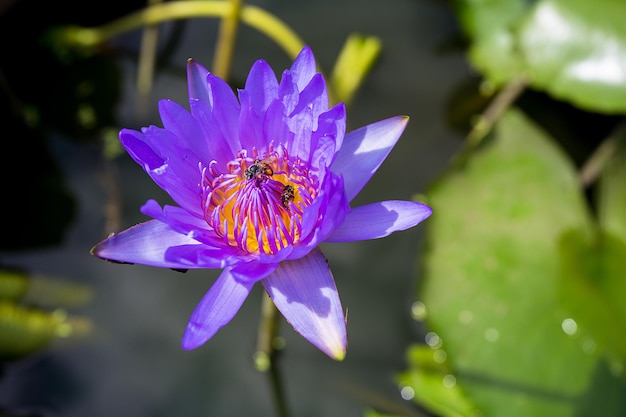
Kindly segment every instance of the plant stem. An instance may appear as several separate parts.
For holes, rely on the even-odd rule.
[[[510,107],[513,103],[525,89],[528,85],[528,81],[526,77],[519,77],[512,80],[501,89],[482,114],[467,137],[467,143],[468,147],[473,148],[479,145],[480,143],[491,130],[493,126],[499,119],[504,111]]]
[[[595,150],[580,169],[579,174],[579,181],[584,188],[589,187],[600,175],[615,153],[618,147],[618,140],[626,135],[626,122],[621,121],[613,131]]]
[[[220,26],[214,59],[213,69],[213,73],[228,82],[228,80],[237,34],[243,2],[242,0],[230,0],[232,6],[228,15],[223,17]]]
[[[254,357],[255,366],[259,372],[264,372],[268,375],[278,417],[288,417],[289,415],[287,407],[283,382],[279,371],[276,364],[276,359],[277,353],[276,346],[278,338],[278,329],[280,316],[277,309],[268,295],[264,294],[259,328],[257,342],[257,348]]]
[[[141,44],[139,55],[137,75],[136,83],[138,96],[140,101],[139,110],[145,111],[147,99],[152,86],[154,71],[158,38],[159,28],[157,25],[150,25],[145,27],[142,35]],[[148,0],[148,5],[154,5],[159,3],[163,0]]]
[[[234,5],[225,1],[198,0],[188,1],[182,0],[180,1],[166,2],[150,6],[142,10],[96,28],[69,27],[62,33],[64,41],[81,46],[90,47],[96,46],[106,40],[143,27],[180,19],[208,17],[228,17],[232,12]],[[279,45],[291,58],[295,58],[305,44],[292,29],[279,19],[268,12],[256,6],[246,5],[241,8],[240,18],[243,23],[263,33]]]

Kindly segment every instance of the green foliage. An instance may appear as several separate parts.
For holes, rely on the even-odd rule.
[[[73,307],[85,304],[91,297],[91,292],[89,288],[63,281],[51,279],[47,277],[33,277],[21,272],[12,270],[0,270],[0,361],[16,359],[35,352],[45,347],[55,340],[86,335],[91,329],[91,321],[85,318],[68,315],[63,307]]]
[[[432,348],[424,345],[416,345],[410,348],[408,355],[409,370],[400,375],[398,379],[403,386],[410,387],[415,396],[416,400],[430,410],[443,417],[480,417],[480,412],[467,398],[457,383],[447,360],[447,354],[436,346]]]
[[[560,99],[569,101],[578,106],[590,110],[608,112],[626,112],[626,67],[622,64],[626,51],[626,26],[623,19],[626,14],[626,3],[621,0],[540,0],[531,2],[523,0],[460,0],[456,2],[460,21],[471,42],[468,55],[474,66],[483,73],[487,79],[497,85],[501,85],[521,76],[527,76],[533,88],[543,90]]]
[[[623,328],[626,317],[623,299],[625,280],[623,261],[626,247],[619,238],[600,233],[587,204],[573,165],[552,139],[518,111],[510,110],[499,121],[492,136],[477,150],[444,175],[430,190],[429,197],[434,213],[428,224],[427,250],[424,255],[424,281],[418,295],[427,307],[427,324],[441,339],[458,384],[485,416],[578,416],[590,404],[595,404],[597,415],[622,416],[626,410],[619,394],[604,399],[602,392],[626,392],[621,372],[626,338]],[[613,179],[604,187],[605,199],[619,208],[625,200],[606,196],[624,193]],[[623,218],[624,211],[602,207],[600,212]]]
[[[624,366],[626,359],[626,204],[626,149],[623,129],[608,139],[588,159],[581,174],[557,142],[569,150],[577,148],[573,131],[561,130],[559,137],[552,137],[519,110],[508,110],[497,120],[492,134],[476,149],[471,149],[431,187],[427,197],[435,212],[427,224],[427,246],[423,260],[423,279],[418,296],[426,307],[424,318],[429,329],[436,333],[447,356],[449,371],[467,400],[485,416],[620,416],[626,413]],[[571,103],[577,111],[586,110],[617,114],[626,112],[626,70],[621,63],[626,53],[626,2],[614,0],[591,2],[583,0],[458,0],[456,4],[462,26],[470,38],[469,59],[491,84],[501,87],[525,76],[530,87]],[[470,415],[459,411],[457,400],[433,394],[415,397],[421,405],[441,416]],[[415,390],[425,368],[416,367],[414,359],[405,376]],[[541,120],[549,122],[559,112],[554,104],[541,109]],[[413,348],[414,352],[429,349],[423,346]],[[527,112],[537,117],[537,108]]]

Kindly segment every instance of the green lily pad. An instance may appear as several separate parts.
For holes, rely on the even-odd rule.
[[[623,135],[608,143],[615,152],[605,165],[600,178],[597,207],[599,228],[597,233],[591,238],[582,236],[575,231],[565,235],[561,242],[562,271],[561,282],[561,291],[564,304],[572,313],[572,330],[578,333],[587,349],[597,349],[609,358],[613,371],[621,372],[626,361],[626,262],[626,187],[626,146]]]
[[[607,234],[601,233],[591,238],[581,236],[578,232],[573,231],[564,235],[560,242],[562,266],[560,290],[563,303],[571,314],[571,318],[564,321],[563,330],[573,336],[579,338],[581,345],[588,353],[592,353],[597,349],[599,353],[606,355],[616,371],[620,372],[626,357],[626,304],[623,299],[626,292],[626,262],[626,242]]]
[[[400,384],[411,389],[417,401],[426,408],[442,417],[481,417],[481,412],[467,398],[462,390],[456,382],[456,378],[453,374],[448,363],[446,351],[425,345],[413,345],[408,353],[409,370],[399,375],[398,380]]]
[[[520,45],[527,63],[533,87],[545,90],[558,98],[570,101],[580,107],[607,112],[624,112],[626,108],[626,69],[624,58],[626,54],[626,25],[623,20],[626,15],[626,2],[619,0],[543,0],[534,7],[522,26],[520,34]]]
[[[579,339],[568,334],[566,325],[571,317],[561,298],[560,283],[562,269],[560,241],[566,233],[575,229],[584,239],[593,236],[594,227],[572,164],[550,138],[518,111],[511,110],[503,116],[489,140],[483,147],[441,178],[428,193],[434,212],[427,225],[427,249],[423,255],[423,281],[418,295],[428,311],[426,324],[440,337],[457,380],[470,401],[487,416],[575,416],[596,392],[590,382],[603,362],[599,355],[585,350]],[[618,390],[621,383],[609,374],[608,380],[599,381]]]
[[[469,50],[470,61],[493,83],[500,85],[520,76],[529,77],[531,87],[545,91],[557,98],[568,101],[584,109],[610,113],[621,113],[626,111],[626,67],[623,60],[626,55],[626,25],[623,20],[626,15],[626,2],[619,0],[540,0],[532,2],[520,0],[461,0],[458,8],[459,18],[466,32],[472,40]]]
[[[515,25],[528,13],[528,6],[526,0],[461,0],[456,2],[457,12],[462,27],[472,40],[468,51],[469,57],[474,66],[481,71],[493,82],[498,85],[503,84],[514,78],[518,77],[523,70],[524,63],[517,49],[517,36],[514,30]]]

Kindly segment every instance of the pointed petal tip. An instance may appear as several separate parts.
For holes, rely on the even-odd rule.
[[[295,58],[297,59],[297,57],[302,57],[307,56],[311,57],[313,56],[313,52],[311,47],[308,45],[304,45],[298,54],[299,55]]]
[[[335,346],[327,350],[323,350],[330,358],[339,362],[343,361],[345,358],[347,350],[344,342],[341,345]]]
[[[205,75],[210,72],[204,66],[194,59],[190,57],[190,58],[187,59],[186,63],[188,74]]]
[[[276,270],[261,282],[272,300],[278,309],[293,328],[312,344],[333,359],[340,361],[345,357],[347,342],[346,322],[335,283],[325,258],[319,249],[315,249],[304,257],[296,260],[282,262]]]
[[[402,129],[405,129],[408,124],[409,120],[410,120],[410,116],[406,115],[401,115],[393,117],[392,117],[388,120],[395,121],[400,125],[402,126]]]
[[[239,310],[245,300],[253,287],[254,282],[241,282],[234,277],[230,269],[225,269],[211,287],[196,307],[190,318],[182,338],[181,346],[185,350],[191,350],[200,346],[205,343],[215,335],[222,327],[229,323]]]
[[[108,246],[109,240],[116,235],[112,232],[107,238],[99,242],[90,249],[90,254],[100,259],[115,262],[124,263],[126,262],[122,262],[109,259],[106,254],[106,247]]]
[[[422,209],[423,217],[421,221],[425,220],[426,219],[432,215],[433,211],[432,207],[422,203],[419,204],[422,204]]]
[[[195,349],[202,345],[209,339],[200,333],[202,329],[195,329],[199,326],[192,324],[194,323],[189,323],[186,328],[181,341],[181,345],[182,349],[187,351]]]
[[[347,336],[345,328],[345,319],[342,324],[342,325],[334,327],[330,326],[326,329],[320,331],[315,335],[310,335],[304,336],[308,341],[319,349],[332,359],[340,362],[344,360],[347,350]]]

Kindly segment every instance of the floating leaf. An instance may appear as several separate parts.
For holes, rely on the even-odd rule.
[[[598,355],[586,353],[579,340],[564,331],[563,324],[570,314],[561,303],[559,289],[561,262],[559,241],[569,230],[578,230],[583,237],[592,236],[594,228],[572,164],[547,136],[518,111],[508,111],[496,126],[493,136],[461,166],[448,172],[428,193],[434,214],[428,223],[427,250],[423,255],[424,265],[423,283],[419,295],[428,310],[427,325],[439,335],[459,383],[470,400],[487,416],[504,415],[508,417],[545,416],[574,416],[581,405],[598,393],[590,385],[591,378],[602,363]],[[621,386],[621,382],[610,376],[603,380],[593,382],[608,387]],[[605,405],[612,411],[601,415],[620,415],[615,404]]]
[[[543,90],[560,99],[569,101],[585,109],[610,113],[626,112],[626,67],[623,62],[626,51],[626,26],[623,19],[626,14],[626,2],[619,0],[541,0],[532,2],[521,0],[461,0],[458,5],[459,17],[466,32],[472,39],[469,51],[470,60],[493,83],[500,85],[520,76],[529,76],[532,88]]]
[[[587,237],[573,231],[564,236],[561,242],[562,273],[561,278],[561,290],[563,302],[572,314],[572,319],[586,349],[597,349],[602,353],[607,355],[614,369],[621,369],[626,361],[626,267],[626,189],[626,146],[624,142],[623,131],[619,130],[618,136],[605,143],[605,148],[614,151],[604,167],[600,179],[597,206],[599,229],[593,237]]]
[[[588,353],[592,353],[597,349],[602,353],[607,354],[609,359],[617,363],[626,361],[626,304],[623,299],[626,292],[626,262],[626,244],[620,239],[601,233],[591,238],[583,236],[579,233],[572,231],[564,235],[560,243],[562,267],[560,290],[563,303],[573,317],[562,323],[564,331],[579,338],[581,345]]]
[[[568,100],[581,107],[607,112],[626,112],[626,67],[623,62],[626,51],[626,25],[623,20],[626,15],[626,2],[619,0],[543,0],[536,5],[522,25],[520,33],[520,44],[534,87],[547,90],[557,98]]]
[[[424,345],[416,345],[411,347],[408,354],[409,370],[401,374],[398,379],[403,386],[412,388],[416,400],[425,407],[439,416],[446,417],[477,417],[482,415],[466,397],[462,390],[456,382],[456,378],[447,361],[445,351]]]
[[[494,83],[500,85],[519,76],[523,71],[523,62],[517,48],[517,36],[513,29],[519,20],[528,13],[528,2],[524,0],[461,0],[456,3],[459,19],[465,31],[472,40],[468,53],[472,63],[488,77]]]

